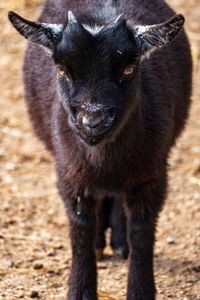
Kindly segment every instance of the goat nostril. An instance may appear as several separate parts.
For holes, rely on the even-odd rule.
[[[77,114],[77,109],[73,107],[71,107],[71,111],[73,116],[76,116]]]

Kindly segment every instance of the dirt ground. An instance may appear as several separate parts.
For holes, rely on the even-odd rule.
[[[43,146],[33,134],[27,115],[23,99],[23,88],[21,78],[21,66],[26,42],[15,32],[6,19],[7,10],[14,9],[26,17],[35,20],[40,11],[42,1],[36,0],[0,1],[0,43],[1,47],[0,64],[1,73],[0,78],[1,93],[0,98],[0,202],[0,299],[7,300],[38,298],[48,300],[52,299],[57,300],[65,299],[67,287],[67,282],[71,261],[67,222],[63,206],[55,185],[54,165],[50,156],[45,150]],[[169,173],[170,183],[168,201],[160,217],[155,254],[155,270],[158,294],[157,299],[200,300],[200,137],[199,132],[200,122],[200,0],[169,0],[169,2],[178,12],[182,12],[186,17],[186,28],[191,41],[194,64],[193,102],[187,128],[174,149],[169,160]],[[127,263],[111,256],[111,249],[106,249],[106,259],[98,263],[99,279],[99,300],[118,300],[125,299],[126,288]]]

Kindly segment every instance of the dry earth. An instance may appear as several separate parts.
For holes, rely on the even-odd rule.
[[[0,176],[1,196],[0,215],[0,299],[6,300],[27,299],[33,298],[58,300],[65,299],[71,256],[68,235],[68,228],[63,206],[56,190],[54,168],[51,157],[33,134],[27,115],[23,99],[23,88],[21,78],[21,69],[23,54],[26,43],[14,30],[8,23],[6,16],[8,9],[14,9],[28,18],[35,19],[41,8],[41,1],[37,0],[4,1],[0,0],[0,43],[1,47],[0,64],[1,75],[0,80],[1,87],[0,104],[0,163],[1,171]],[[193,103],[187,127],[169,159],[169,173],[170,183],[168,201],[161,215],[158,228],[155,256],[155,269],[158,293],[158,299],[200,300],[200,138],[199,134],[200,122],[200,63],[200,5],[199,0],[169,0],[170,4],[178,11],[184,13],[187,19],[186,26],[191,41],[194,64],[194,82]],[[101,300],[120,300],[125,298],[127,263],[110,256],[110,249],[107,249],[107,255],[105,260],[98,263],[99,275],[99,294]]]

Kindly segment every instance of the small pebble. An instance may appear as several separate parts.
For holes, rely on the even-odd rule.
[[[199,266],[193,267],[193,270],[196,272],[200,272],[200,264]]]
[[[49,257],[53,257],[56,256],[56,250],[55,249],[53,250],[48,252],[47,254]]]
[[[30,297],[33,298],[39,298],[39,293],[36,291],[32,291]]]
[[[35,270],[42,269],[43,268],[43,264],[39,263],[35,263],[33,267]]]
[[[172,236],[168,236],[166,239],[166,242],[169,244],[174,244],[175,242],[173,237]]]
[[[5,258],[1,260],[0,263],[0,268],[5,269],[13,268],[14,266],[14,262],[8,258]]]
[[[49,276],[51,277],[56,275],[54,270],[49,270],[48,273]]]
[[[61,244],[54,247],[55,250],[59,250],[64,249],[64,246]]]

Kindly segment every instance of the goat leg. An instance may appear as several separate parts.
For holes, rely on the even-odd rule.
[[[96,227],[96,211],[94,198],[90,195],[84,196],[84,192],[75,190],[74,186],[61,180],[58,182],[58,186],[65,205],[69,221],[72,252],[72,263],[69,281],[68,300],[97,300],[97,279],[95,249]]]
[[[129,195],[126,202],[127,208],[127,223],[128,235],[130,251],[129,264],[128,287],[127,300],[155,300],[155,286],[153,270],[153,253],[155,237],[155,230],[158,214],[162,207],[165,198],[166,182],[165,180],[148,183],[133,191],[133,196]]]

